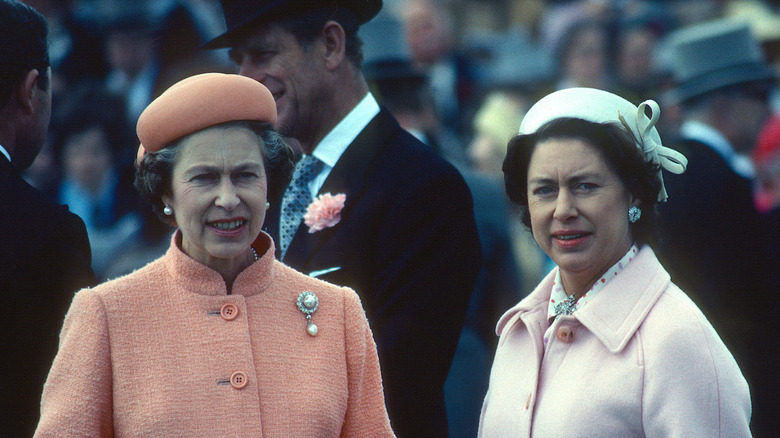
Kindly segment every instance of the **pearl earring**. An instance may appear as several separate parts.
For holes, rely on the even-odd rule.
[[[267,200],[265,203],[265,207],[266,209],[270,208],[270,204]]]
[[[641,214],[642,212],[640,208],[636,206],[631,206],[628,211],[628,218],[630,223],[635,223],[641,218]]]
[[[173,214],[173,212],[172,208],[168,205],[166,204],[163,210],[163,213],[168,216],[169,216]]]

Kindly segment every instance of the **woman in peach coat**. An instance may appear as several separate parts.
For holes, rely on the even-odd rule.
[[[274,260],[274,243],[261,229],[267,206],[266,171],[285,162],[288,148],[273,129],[277,111],[271,93],[257,81],[236,75],[206,74],[182,80],[149,105],[137,122],[141,146],[135,186],[160,215],[178,228],[165,256],[129,275],[77,293],[61,332],[60,348],[45,385],[36,437],[143,436],[394,437],[386,411],[376,348],[362,306],[355,292],[301,274]]]

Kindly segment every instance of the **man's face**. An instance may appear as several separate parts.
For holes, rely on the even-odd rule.
[[[252,78],[266,86],[273,95],[276,102],[278,115],[276,126],[281,133],[293,138],[300,139],[317,134],[317,123],[321,118],[318,111],[324,109],[318,104],[322,101],[324,65],[317,55],[316,42],[310,47],[303,47],[293,35],[276,24],[270,24],[257,30],[241,40],[231,50],[231,58],[239,67],[239,74]]]

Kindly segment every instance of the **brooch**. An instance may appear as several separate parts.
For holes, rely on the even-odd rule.
[[[296,301],[297,306],[300,311],[306,315],[307,323],[307,327],[306,329],[309,335],[316,336],[318,332],[318,327],[311,321],[311,315],[319,308],[319,302],[317,296],[312,292],[306,291],[299,294],[299,295]]]

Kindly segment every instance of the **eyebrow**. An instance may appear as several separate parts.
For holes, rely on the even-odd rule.
[[[570,184],[579,182],[584,180],[593,179],[599,179],[599,175],[596,173],[590,172],[586,172],[581,174],[576,174],[564,181],[566,184]],[[539,177],[535,178],[528,179],[528,185],[535,184],[557,184],[558,180],[548,177]]]
[[[188,175],[192,174],[213,172],[220,173],[222,172],[222,167],[210,165],[202,164],[204,165],[196,165],[184,171],[184,175]],[[230,169],[230,173],[243,171],[250,170],[258,170],[263,169],[264,166],[262,164],[254,163],[241,163],[231,168]]]

